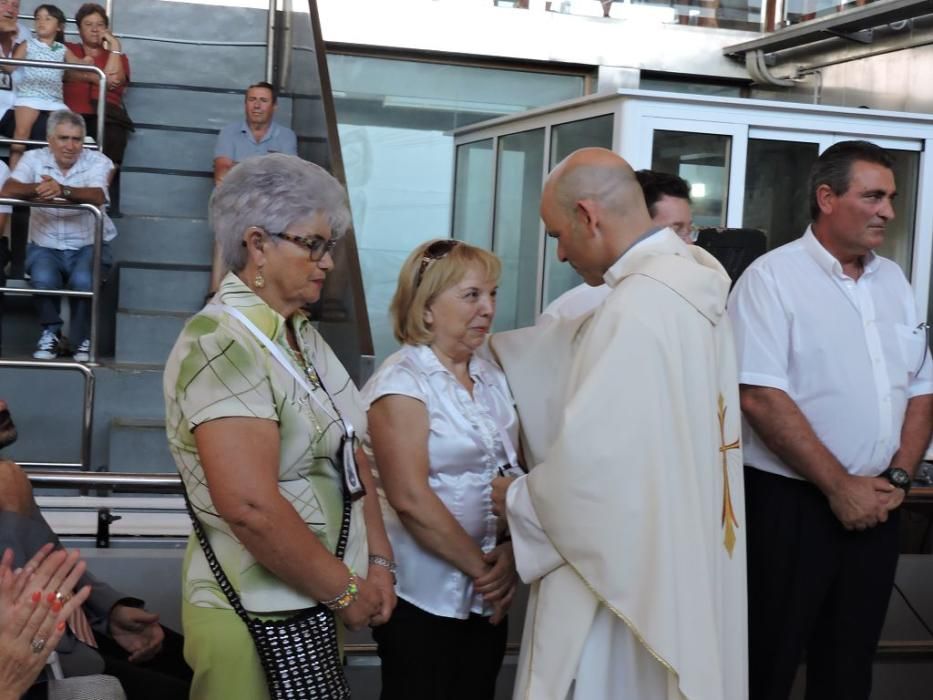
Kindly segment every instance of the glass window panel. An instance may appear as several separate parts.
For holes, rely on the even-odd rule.
[[[457,149],[454,203],[453,237],[488,249],[492,242],[490,226],[493,202],[492,191],[493,144],[492,138],[462,145]]]
[[[494,117],[583,96],[583,76],[344,55],[328,54],[328,62],[368,310],[378,364],[397,347],[388,318],[388,308],[402,262],[416,245],[428,239],[451,236],[454,159],[453,137],[446,133],[457,127]],[[490,189],[494,164],[487,143],[485,156],[474,151],[468,159],[470,177],[483,178]],[[457,211],[471,236],[480,235],[473,223],[485,218],[485,245],[489,246],[490,215],[478,207],[476,212]],[[486,157],[488,168],[480,162]]]
[[[654,134],[652,153],[652,169],[680,176],[690,182],[694,224],[701,227],[724,226],[726,218],[731,142],[731,137],[725,135],[656,130]]]
[[[695,82],[688,79],[676,79],[656,77],[642,77],[638,85],[638,89],[681,93],[723,96],[728,97],[742,97],[744,87],[741,85]]]
[[[502,260],[503,272],[499,287],[496,316],[493,327],[497,332],[533,324],[535,316],[539,244],[541,233],[539,209],[544,163],[544,128],[505,136],[499,139],[499,150],[493,249]]]
[[[763,230],[767,236],[769,250],[799,238],[810,223],[808,183],[809,172],[819,155],[818,143],[795,142],[752,138],[748,140],[747,163],[744,199],[743,227]]]
[[[610,114],[553,126],[551,133],[551,145],[549,163],[549,169],[553,167],[575,150],[585,147],[597,147],[612,148],[614,114]],[[556,255],[557,240],[547,237],[545,247],[544,276],[545,274],[544,301],[545,306],[551,302],[566,291],[582,283],[582,279],[569,264],[558,262]]]
[[[884,243],[877,249],[878,253],[895,261],[900,265],[904,273],[909,279],[911,274],[912,254],[914,242],[913,233],[915,224],[919,171],[919,152],[887,149],[894,160],[894,175],[898,195],[894,205],[896,217],[888,225]]]
[[[600,116],[556,125],[552,127],[549,169],[553,167],[576,150],[586,147],[595,147],[612,148],[614,114],[609,114]]]
[[[878,0],[788,0],[784,7],[785,15],[785,26],[795,24],[828,15],[833,15],[844,10],[871,3]]]

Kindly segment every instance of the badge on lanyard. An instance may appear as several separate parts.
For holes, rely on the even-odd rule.
[[[366,492],[361,480],[355,456],[357,441],[353,427],[346,423],[346,431],[342,441],[343,471],[345,488],[351,500],[356,500],[364,496]]]

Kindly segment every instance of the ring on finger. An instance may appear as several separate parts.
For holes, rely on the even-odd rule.
[[[60,604],[64,605],[70,601],[72,597],[71,594],[61,592],[56,590],[55,595],[55,600],[59,602]]]
[[[36,638],[31,641],[31,649],[34,654],[39,654],[44,650],[46,643],[46,639]]]

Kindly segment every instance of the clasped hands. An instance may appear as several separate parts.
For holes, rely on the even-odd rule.
[[[117,603],[111,610],[109,621],[110,634],[113,638],[123,649],[129,653],[128,661],[134,663],[147,661],[154,657],[161,649],[164,638],[164,632],[159,622],[159,615],[138,607]]]
[[[336,613],[346,627],[351,630],[358,630],[368,626],[373,627],[385,624],[389,619],[396,604],[396,597],[393,578],[390,571],[382,566],[373,565],[369,567],[366,579],[356,576],[358,592],[356,599],[347,607]]]
[[[485,599],[493,604],[495,610],[490,622],[497,625],[504,617],[513,598],[517,582],[516,566],[511,542],[505,542],[483,556],[490,569],[483,575],[474,579],[474,586],[477,591],[483,594]],[[507,510],[506,501],[506,492],[516,477],[504,476],[495,478],[492,482],[492,490],[491,497],[493,514],[505,520]]]
[[[517,582],[516,566],[511,542],[504,542],[485,554],[483,558],[487,568],[483,574],[475,578],[473,582],[475,591],[483,595],[484,599],[493,605],[493,613],[490,619],[490,624],[497,625],[505,618],[513,598]]]
[[[832,511],[846,529],[862,531],[887,521],[889,512],[897,508],[902,504],[905,494],[904,490],[893,485],[883,477],[873,477],[855,476],[846,474],[837,481],[827,495]]]
[[[52,200],[61,197],[63,189],[61,184],[51,177],[47,175],[42,175],[39,183],[35,185],[34,195],[36,199],[45,200]]]

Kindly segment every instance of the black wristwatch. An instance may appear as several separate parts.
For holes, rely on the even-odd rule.
[[[910,491],[912,480],[908,473],[903,469],[895,467],[890,467],[880,474],[880,476],[888,480],[893,486],[903,489],[906,495]]]
[[[72,193],[71,189],[67,187],[62,187],[61,192],[62,197],[66,198],[70,198]]]

